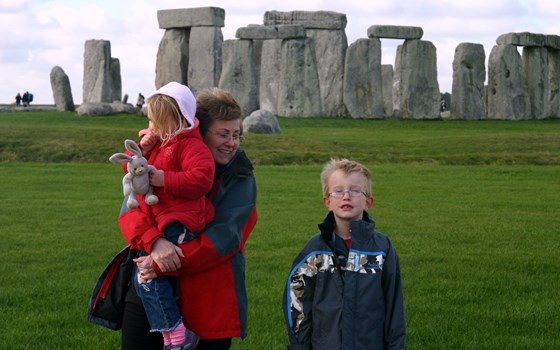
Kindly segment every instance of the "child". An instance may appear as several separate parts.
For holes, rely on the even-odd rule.
[[[371,175],[367,168],[357,162],[345,159],[332,159],[325,166],[321,175],[323,202],[329,211],[327,217],[319,226],[320,233],[312,237],[294,261],[288,279],[284,295],[283,306],[290,344],[288,349],[404,349],[406,329],[400,270],[398,256],[391,242],[386,236],[375,230],[375,222],[367,212],[374,202],[371,192]]]
[[[177,245],[192,239],[214,218],[214,209],[211,203],[205,196],[212,187],[215,169],[214,159],[210,151],[203,142],[198,127],[198,121],[195,117],[196,100],[188,87],[172,81],[158,90],[147,99],[147,106],[149,122],[149,128],[140,132],[143,136],[140,146],[149,163],[158,169],[150,174],[150,183],[154,188],[154,193],[159,199],[159,203],[148,207],[141,199],[140,209],[153,216],[160,232],[165,233],[165,238]],[[200,337],[187,329],[183,323],[170,278],[162,276],[151,280],[145,280],[138,273],[134,283],[138,294],[142,300],[152,332],[161,332],[164,338],[165,349],[195,349]],[[155,235],[154,240],[160,237]]]

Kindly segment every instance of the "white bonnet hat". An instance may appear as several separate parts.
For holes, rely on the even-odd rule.
[[[188,122],[190,127],[194,126],[195,122],[196,104],[196,100],[193,94],[190,89],[186,86],[174,81],[163,86],[150,96],[150,97],[157,94],[160,94],[168,96],[174,99],[177,103],[183,116]]]

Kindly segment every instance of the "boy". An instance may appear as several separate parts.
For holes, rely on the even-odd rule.
[[[289,350],[309,349],[404,349],[406,330],[400,268],[397,254],[391,242],[386,236],[375,230],[375,222],[367,212],[374,202],[371,192],[371,175],[367,168],[357,162],[345,159],[331,159],[325,166],[321,175],[323,202],[329,211],[325,220],[319,225],[320,233],[312,237],[294,261],[284,294],[283,307],[290,341]]]

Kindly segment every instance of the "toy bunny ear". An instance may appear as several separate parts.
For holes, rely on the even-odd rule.
[[[139,157],[142,157],[142,152],[138,145],[133,140],[127,139],[124,144],[125,144],[125,148],[131,152],[135,155]]]
[[[132,161],[132,157],[123,153],[114,153],[109,159],[111,162],[116,164],[123,163],[127,163]]]

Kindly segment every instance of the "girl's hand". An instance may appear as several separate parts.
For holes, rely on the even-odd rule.
[[[164,172],[165,171],[157,169],[159,170],[152,170],[149,175],[150,179],[150,185],[154,186],[155,187],[163,187],[164,185]]]
[[[141,138],[139,145],[141,146],[143,156],[145,156],[150,153],[150,152],[158,141],[159,141],[159,137],[149,128],[140,130],[139,135]]]
[[[133,259],[133,261],[137,264],[138,270],[140,276],[139,276],[144,282],[155,278],[158,277],[152,267],[153,259],[149,256],[144,256],[137,258]]]

